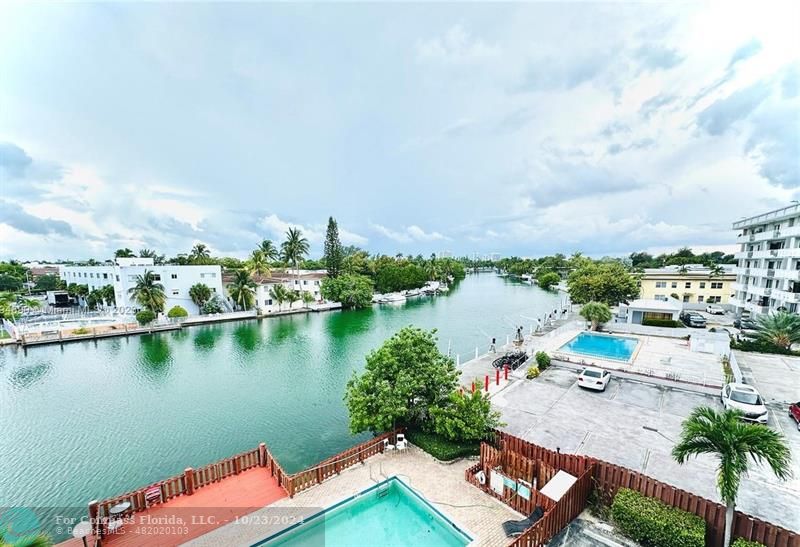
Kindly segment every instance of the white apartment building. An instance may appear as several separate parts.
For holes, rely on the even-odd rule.
[[[257,279],[255,292],[256,306],[262,313],[270,313],[290,310],[289,302],[284,302],[279,305],[273,298],[270,292],[275,285],[282,284],[286,289],[298,293],[309,292],[314,298],[315,303],[324,301],[320,292],[322,280],[328,276],[325,270],[300,270],[299,277],[293,272],[274,272],[270,278]],[[292,305],[290,309],[299,309],[305,305],[301,299]]]
[[[129,294],[129,289],[135,286],[137,277],[148,271],[153,272],[157,282],[163,284],[167,298],[164,312],[177,305],[183,307],[192,315],[199,315],[199,309],[192,301],[189,295],[189,288],[198,283],[205,284],[215,293],[226,296],[222,284],[222,274],[220,265],[154,265],[152,258],[140,258],[117,258],[114,265],[86,266],[60,266],[59,271],[60,278],[68,284],[75,283],[88,286],[90,290],[98,289],[106,285],[113,285],[115,291],[116,307],[125,307],[136,308],[140,307]]]
[[[797,312],[800,301],[800,204],[793,205],[734,222],[732,227],[739,232],[738,239],[740,250],[734,255],[737,260],[736,280],[732,287],[734,291],[734,297],[731,301],[738,313],[747,312],[756,315],[778,310]]]

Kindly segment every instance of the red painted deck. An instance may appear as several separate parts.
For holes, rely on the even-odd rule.
[[[131,521],[125,523],[119,533],[103,538],[102,545],[112,547],[136,547],[141,546],[172,547],[198,537],[231,521],[285,497],[286,493],[265,467],[255,467],[199,489],[191,495],[183,495],[147,510],[134,514]],[[71,539],[58,545],[62,547],[83,547],[81,539]],[[90,547],[94,542],[94,537],[86,537]]]

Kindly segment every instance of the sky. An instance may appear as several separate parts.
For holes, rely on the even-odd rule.
[[[319,257],[329,215],[338,220],[342,242],[389,254],[443,252],[537,256],[578,251],[597,256],[681,247],[733,249],[737,239],[731,222],[800,200],[800,2],[442,4],[436,3],[0,3],[0,259],[106,259],[118,248],[151,248],[171,256],[202,241],[217,254],[244,257],[264,238],[280,242],[288,226],[300,226]]]

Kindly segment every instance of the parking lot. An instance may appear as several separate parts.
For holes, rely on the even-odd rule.
[[[613,378],[605,392],[593,392],[577,388],[575,371],[553,366],[535,380],[518,381],[493,397],[493,404],[501,411],[506,431],[537,444],[568,453],[586,454],[642,472],[662,481],[710,499],[720,501],[715,486],[716,462],[712,457],[704,456],[680,466],[672,459],[670,452],[680,434],[681,423],[695,406],[705,405],[720,409],[721,405],[718,397],[636,381]],[[800,529],[800,513],[797,509],[797,501],[800,494],[800,437],[796,430],[787,431],[784,420],[790,420],[782,407],[770,403],[769,426],[784,429],[793,451],[795,478],[781,483],[769,470],[754,465],[749,477],[743,479],[739,496],[738,509],[776,524],[795,530]]]

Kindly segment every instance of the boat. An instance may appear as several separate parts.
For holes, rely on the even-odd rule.
[[[380,303],[387,304],[400,303],[405,302],[406,298],[403,294],[399,293],[388,293],[384,295],[380,301]]]
[[[422,293],[420,289],[411,289],[409,290],[404,291],[404,295],[408,298],[409,297],[413,297],[418,296]]]
[[[533,285],[533,276],[529,274],[524,274],[520,276],[521,281],[524,283]]]
[[[375,293],[372,297],[372,303],[380,303],[384,296],[384,295],[377,293]]]

